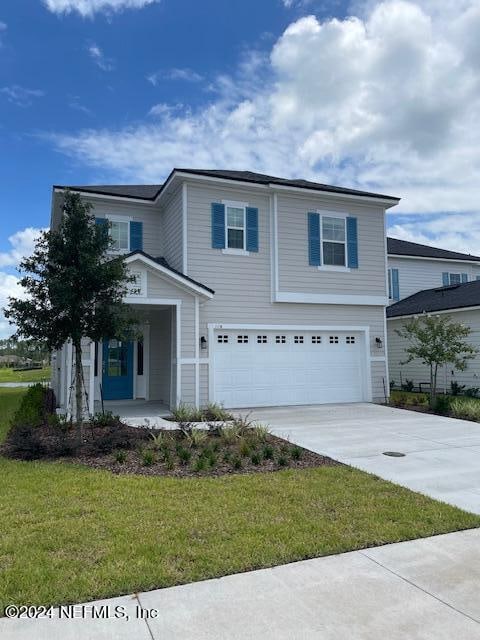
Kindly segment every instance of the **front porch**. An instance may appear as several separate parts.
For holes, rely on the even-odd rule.
[[[160,401],[136,399],[132,400],[105,401],[103,407],[104,411],[120,416],[122,421],[133,426],[142,426],[147,423],[151,426],[165,427],[165,418],[171,415],[169,407]],[[95,412],[100,412],[102,409],[100,402],[96,402]]]

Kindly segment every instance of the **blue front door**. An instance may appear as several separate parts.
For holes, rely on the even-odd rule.
[[[133,395],[133,342],[113,339],[103,341],[103,369],[102,378],[103,396],[104,400],[132,399]]]

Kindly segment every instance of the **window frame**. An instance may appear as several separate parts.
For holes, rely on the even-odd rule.
[[[108,222],[108,234],[111,239],[111,222],[119,223],[123,223],[127,225],[127,248],[121,248],[117,249],[111,246],[108,249],[108,253],[117,255],[126,254],[130,253],[130,223],[133,219],[132,217],[113,214],[106,214],[105,218]]]
[[[461,273],[459,273],[449,272],[449,286],[458,285],[458,284],[462,284],[462,277]],[[452,282],[452,276],[458,276],[458,282]]]
[[[347,218],[351,215],[348,213],[339,212],[337,211],[318,210],[315,212],[319,214],[320,232],[320,258],[321,264],[316,268],[319,270],[329,271],[350,272],[351,268],[348,265],[348,250],[347,227]],[[324,240],[323,229],[323,224],[324,218],[331,218],[343,220],[345,237],[344,241],[328,240]],[[335,265],[325,264],[323,246],[324,242],[330,242],[344,245],[345,251],[344,265]]]
[[[225,248],[221,251],[225,254],[240,255],[250,255],[250,252],[246,249],[247,237],[246,210],[249,204],[245,202],[226,200],[222,200],[225,210],[224,214],[225,234]],[[228,226],[228,208],[243,209],[243,227]],[[228,247],[228,230],[230,229],[243,230],[243,248]]]

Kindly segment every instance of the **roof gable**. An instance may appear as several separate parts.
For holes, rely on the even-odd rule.
[[[468,254],[448,250],[430,246],[389,237],[387,237],[387,250],[389,255],[415,257],[420,257],[461,261],[476,261],[480,262],[480,257]]]

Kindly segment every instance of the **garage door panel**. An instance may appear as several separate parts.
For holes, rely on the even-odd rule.
[[[215,385],[215,399],[228,407],[237,407],[362,401],[366,399],[364,379],[366,370],[363,335],[354,332],[262,331],[242,330],[236,331],[220,331],[221,335],[228,338],[220,343],[215,339],[214,375]]]

